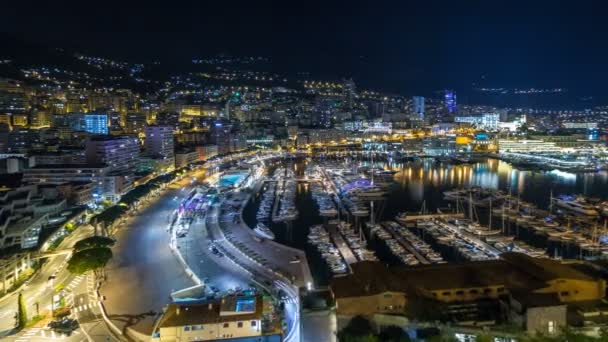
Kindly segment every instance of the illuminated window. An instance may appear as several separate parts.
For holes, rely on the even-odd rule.
[[[555,322],[553,321],[549,321],[548,324],[548,333],[554,333],[555,331]]]

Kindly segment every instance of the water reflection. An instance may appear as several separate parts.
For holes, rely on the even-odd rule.
[[[398,186],[392,199],[395,203],[387,203],[388,207],[405,210],[413,210],[425,200],[430,209],[440,207],[446,204],[441,193],[447,189],[474,186],[509,191],[515,195],[519,194],[522,199],[535,203],[543,208],[548,205],[551,190],[555,195],[562,194],[583,194],[589,196],[603,198],[608,197],[608,172],[590,173],[571,173],[557,170],[549,171],[531,171],[515,169],[509,164],[500,160],[488,159],[480,163],[461,165],[453,165],[438,163],[431,159],[416,162],[383,164],[375,162],[375,165],[398,171],[393,178]],[[363,164],[369,165],[367,161]]]

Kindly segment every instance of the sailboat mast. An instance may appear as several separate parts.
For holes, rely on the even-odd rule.
[[[492,228],[492,199],[490,195],[489,208],[489,224],[488,229],[491,230]]]
[[[473,205],[472,193],[470,190],[469,203],[469,217],[472,221],[473,219],[473,209],[472,205]]]

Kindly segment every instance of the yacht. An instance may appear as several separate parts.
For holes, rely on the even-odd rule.
[[[607,216],[608,216],[608,201],[607,201],[600,203],[598,208],[600,209],[602,215]]]
[[[565,196],[563,197],[559,197],[554,199],[555,205],[574,212],[590,216],[595,216],[599,214],[596,208],[585,201],[584,198],[578,197],[573,198],[569,196]]]
[[[276,239],[274,234],[267,226],[260,222],[261,223],[258,223],[254,229],[254,232],[259,236],[268,239],[272,240]]]

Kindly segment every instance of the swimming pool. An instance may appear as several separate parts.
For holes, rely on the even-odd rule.
[[[241,183],[247,176],[249,172],[243,171],[239,171],[237,172],[233,172],[227,173],[221,176],[219,182],[219,186],[224,187],[238,187]]]

